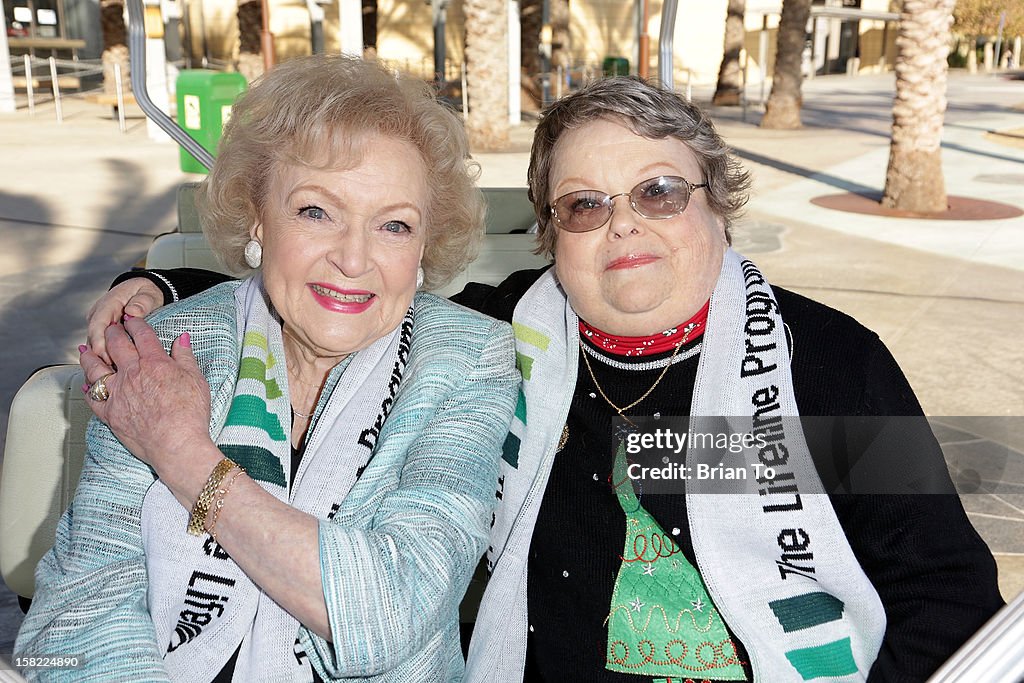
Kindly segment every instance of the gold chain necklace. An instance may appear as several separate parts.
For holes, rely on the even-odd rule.
[[[621,417],[632,425],[634,424],[623,413],[639,404],[649,396],[665,377],[679,351],[688,340],[691,333],[695,327],[687,331],[676,346],[666,365],[652,386],[641,396],[631,403],[623,407],[616,405],[605,393],[597,380],[592,368],[582,338],[579,342],[585,365],[592,380],[600,395],[617,413]]]

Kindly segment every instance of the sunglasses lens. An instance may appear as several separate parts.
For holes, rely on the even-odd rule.
[[[633,204],[642,215],[648,218],[666,218],[674,216],[680,213],[686,208],[690,195],[689,186],[684,179],[672,176],[662,176],[645,181],[634,188],[630,194],[630,198]]]
[[[648,219],[666,219],[679,214],[685,210],[691,194],[690,186],[684,178],[673,176],[660,176],[642,182],[635,186],[629,194],[630,202],[636,212]],[[603,226],[612,215],[612,202],[615,197],[595,190],[582,190],[564,195],[553,202],[551,211],[560,228],[570,232],[587,232]]]
[[[585,232],[596,228],[606,221],[610,213],[610,209],[607,194],[590,191],[572,192],[559,198],[553,204],[553,213],[560,227],[571,232]]]

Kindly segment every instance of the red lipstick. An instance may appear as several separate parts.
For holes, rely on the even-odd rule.
[[[307,285],[315,301],[322,307],[328,311],[347,314],[356,314],[364,312],[374,304],[376,297],[375,293],[365,290],[356,290],[340,289],[324,283],[311,283]]]

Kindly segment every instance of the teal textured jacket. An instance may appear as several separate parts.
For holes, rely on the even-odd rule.
[[[416,296],[411,349],[404,377],[391,412],[377,440],[372,459],[331,520],[320,520],[319,539],[323,584],[334,644],[302,628],[297,635],[317,672],[327,680],[406,681],[460,681],[464,667],[460,646],[458,607],[473,572],[488,543],[501,450],[515,406],[519,385],[510,326],[422,292]],[[88,427],[86,460],[74,501],[58,523],[55,545],[36,568],[36,596],[16,640],[15,651],[22,656],[80,655],[84,666],[76,670],[38,670],[26,672],[31,680],[144,681],[169,679],[161,663],[167,643],[157,643],[147,604],[147,576],[141,529],[141,509],[146,492],[155,480],[151,469],[129,453],[95,417]],[[166,348],[182,331],[190,332],[196,357],[214,395],[211,425],[222,424],[232,392],[218,390],[236,380],[241,344],[235,321],[234,295],[238,282],[229,282],[156,312],[150,320]],[[339,366],[329,377],[327,387],[333,389],[342,370]]]

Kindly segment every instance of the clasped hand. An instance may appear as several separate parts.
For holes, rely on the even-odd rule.
[[[103,402],[90,397],[86,400],[94,414],[110,428],[113,433],[130,452],[149,465],[163,478],[166,469],[180,463],[180,458],[211,442],[209,435],[210,405],[209,387],[193,355],[188,332],[174,340],[169,356],[151,326],[141,318],[125,316],[124,323],[110,323],[103,333],[106,353],[113,364],[108,363],[89,347],[83,347],[80,364],[90,385],[104,376],[109,398]]]

